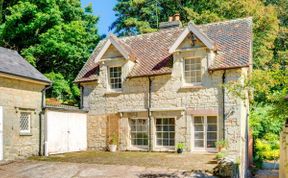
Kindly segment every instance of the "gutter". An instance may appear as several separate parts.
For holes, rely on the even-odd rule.
[[[42,110],[39,115],[40,115],[39,126],[39,156],[42,156],[45,150],[44,151],[42,145],[43,141],[42,136],[44,131],[43,128],[43,120],[45,119],[44,114],[45,116],[45,110],[46,104],[45,100],[46,96],[46,90],[47,90],[52,87],[52,84],[45,86],[45,88],[40,92],[42,93],[41,106]]]
[[[152,123],[151,108],[152,92],[152,82],[151,77],[148,77],[149,84],[148,85],[148,96],[147,101],[148,99],[147,104],[148,108],[147,109],[148,114],[149,134],[148,138],[149,140],[148,139],[149,147],[149,151],[152,151]]]
[[[225,119],[226,121],[225,114],[225,88],[224,86],[226,78],[226,70],[224,70],[222,77],[222,96],[223,94],[222,99],[222,104],[223,110],[222,114],[223,118],[222,116],[223,120],[223,140],[225,140]]]

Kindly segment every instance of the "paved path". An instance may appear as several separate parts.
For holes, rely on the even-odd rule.
[[[33,161],[19,161],[7,164],[5,164],[0,166],[0,177],[3,178],[101,178],[152,178],[165,178],[200,177],[211,177],[200,173],[193,173],[170,169],[160,168],[148,168],[135,166],[115,165],[102,165],[94,164],[72,163],[55,162]]]

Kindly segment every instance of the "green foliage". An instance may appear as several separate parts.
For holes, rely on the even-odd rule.
[[[55,98],[60,101],[64,102],[65,101],[67,102],[75,100],[73,97],[78,95],[80,91],[79,90],[76,86],[68,82],[61,73],[56,73],[52,72],[44,75],[51,80],[53,82],[52,87],[53,89],[47,91],[47,96],[51,98]],[[72,85],[72,87],[70,86]]]
[[[228,141],[226,140],[219,140],[215,143],[218,148],[227,148],[228,146]]]
[[[178,143],[176,146],[177,149],[182,149],[182,151],[185,147],[185,144],[181,142],[182,143]]]
[[[218,159],[218,160],[223,158],[227,155],[226,154],[225,152],[218,152],[216,155],[216,159]]]
[[[98,22],[98,17],[92,15],[92,11],[91,4],[83,10],[81,6],[80,0],[37,0],[33,1],[24,0],[4,2],[1,7],[3,7],[2,15],[6,18],[2,18],[3,22],[0,26],[0,45],[5,47],[14,49],[18,51],[33,65],[42,73],[50,73],[55,71],[58,75],[62,74],[68,84],[62,85],[62,90],[53,87],[53,96],[58,97],[64,100],[69,99],[76,99],[79,95],[75,86],[71,84],[74,79],[87,59],[99,40],[97,33],[96,23]],[[70,89],[70,92],[66,87],[67,85]]]
[[[280,156],[280,148],[279,137],[278,135],[269,133],[270,134],[265,135],[263,139],[256,139],[255,147],[256,157],[255,155],[255,160],[259,163],[261,163],[257,165],[260,166],[264,159],[265,160],[278,160]]]
[[[253,131],[253,134],[254,138],[264,138],[264,137],[266,133],[279,135],[282,129],[283,124],[285,119],[280,117],[276,117],[272,114],[273,108],[273,106],[271,105],[257,105],[259,106],[254,106],[251,110],[250,119],[249,124]]]
[[[117,145],[118,143],[118,137],[116,133],[113,133],[111,136],[109,143],[109,144],[113,145]]]

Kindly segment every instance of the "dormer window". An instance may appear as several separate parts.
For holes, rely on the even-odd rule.
[[[184,79],[186,84],[200,84],[202,81],[201,62],[201,58],[186,58],[184,61]]]
[[[116,66],[118,67],[109,67],[109,79],[110,89],[113,90],[121,90],[122,88],[122,70],[121,66]]]

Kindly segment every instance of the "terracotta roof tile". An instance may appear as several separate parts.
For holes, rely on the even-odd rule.
[[[213,64],[210,66],[210,70],[215,70],[227,68],[246,67],[251,66],[252,42],[252,18],[242,18],[244,19],[239,19],[202,25],[198,25],[198,28],[212,40],[216,43],[217,49],[217,54]],[[119,42],[128,50],[133,52],[137,59],[137,62],[128,77],[135,77],[165,74],[169,74],[172,70],[173,58],[169,51],[169,49],[184,30],[184,28],[172,28],[174,29],[161,30],[157,32],[128,37],[118,38]],[[91,56],[78,75],[75,82],[84,82],[98,79],[96,74],[99,66],[93,61],[105,43],[106,40],[102,40],[97,46]]]

